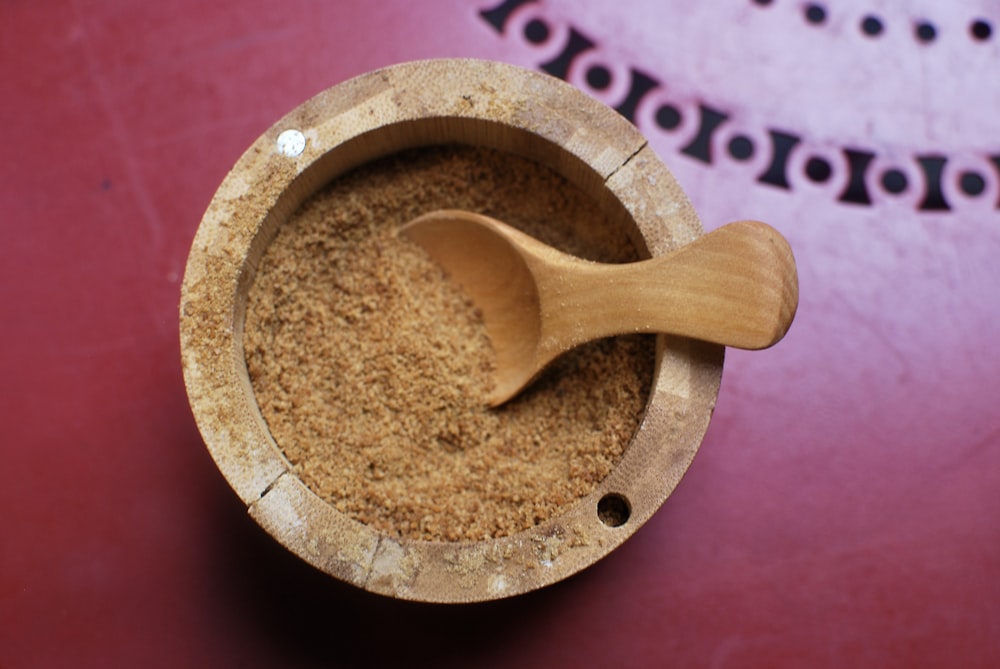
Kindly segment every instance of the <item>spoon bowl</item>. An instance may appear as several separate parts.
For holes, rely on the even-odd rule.
[[[399,232],[422,247],[464,289],[481,313],[496,356],[495,384],[486,401],[496,407],[515,396],[561,353],[595,339],[627,333],[666,333],[749,350],[768,348],[781,340],[792,323],[798,302],[798,282],[793,254],[786,240],[771,226],[754,220],[727,224],[668,254],[633,263],[603,264],[580,259],[548,246],[502,222],[480,214],[458,210],[439,210],[410,221]]]

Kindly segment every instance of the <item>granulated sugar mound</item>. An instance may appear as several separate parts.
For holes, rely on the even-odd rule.
[[[527,391],[497,410],[485,407],[492,376],[492,351],[479,315],[457,286],[416,246],[397,237],[398,226],[425,212],[445,208],[467,209],[499,218],[562,250],[605,263],[638,259],[625,231],[610,228],[590,199],[546,167],[493,150],[451,146],[409,151],[369,164],[340,178],[313,196],[282,226],[264,256],[248,298],[244,343],[246,360],[258,404],[276,442],[309,488],[354,519],[399,537],[423,540],[477,540],[508,535],[551,518],[561,507],[592,491],[619,460],[640,420],[652,381],[655,342],[651,336],[619,337],[592,343],[563,356]]]

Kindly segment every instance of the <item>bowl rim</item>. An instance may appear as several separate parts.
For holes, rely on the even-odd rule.
[[[699,448],[718,396],[724,348],[681,338],[658,336],[656,370],[645,413],[620,462],[596,488],[547,521],[509,536],[475,542],[438,542],[403,539],[378,532],[338,511],[305,486],[274,441],[256,403],[242,350],[246,297],[260,259],[281,223],[310,195],[338,175],[371,160],[406,149],[432,144],[459,143],[491,147],[541,162],[592,193],[605,210],[624,219],[642,253],[659,256],[695,239],[703,230],[688,198],[636,128],[617,112],[557,78],[511,65],[472,59],[439,59],[402,63],[354,77],[307,100],[265,131],[244,153],[219,187],[199,225],[189,254],[181,289],[180,336],[185,386],[196,422],[213,460],[256,522],[288,549],[322,571],[366,590],[396,598],[430,602],[471,602],[503,598],[540,588],[571,576],[609,554],[644,524],[673,491]],[[629,517],[622,525],[606,525],[599,519],[597,509],[605,499],[623,499]],[[277,138],[287,130],[297,130],[304,141],[290,149]]]

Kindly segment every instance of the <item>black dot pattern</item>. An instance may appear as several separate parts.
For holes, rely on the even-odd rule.
[[[665,104],[659,107],[655,115],[655,122],[662,130],[674,130],[680,126],[682,119],[680,112],[675,106]]]
[[[806,176],[812,181],[818,183],[823,183],[829,180],[832,175],[832,168],[829,162],[823,158],[813,157],[806,162],[805,169]]]
[[[970,26],[970,33],[973,38],[978,41],[984,41],[989,39],[992,35],[992,29],[991,24],[986,21],[981,19],[976,19]]]
[[[805,18],[809,23],[817,25],[824,23],[827,16],[826,10],[822,5],[816,4],[808,4],[805,9]]]
[[[864,18],[861,24],[861,29],[864,34],[873,37],[880,35],[884,31],[884,26],[880,18],[873,15],[869,15]]]
[[[728,148],[730,154],[734,159],[741,160],[748,160],[753,156],[755,148],[752,140],[744,135],[739,135],[732,138],[729,143]]]
[[[923,43],[929,43],[934,41],[937,36],[937,30],[932,23],[925,21],[919,21],[914,27],[916,38]]]
[[[973,196],[981,195],[985,190],[986,185],[985,180],[979,173],[972,171],[967,171],[960,174],[959,183],[961,189],[966,195]]]
[[[594,65],[587,70],[586,79],[588,85],[597,90],[603,90],[608,88],[612,80],[611,72],[605,67],[601,65]]]
[[[937,26],[930,17],[913,17],[910,21],[913,36],[916,42],[922,45],[928,45],[938,40],[939,34]],[[874,13],[869,13],[857,18],[857,25],[860,33],[865,37],[874,38],[882,36],[888,32],[889,26],[884,18]],[[807,23],[813,26],[820,26],[828,22],[829,14],[827,5],[820,2],[810,2],[802,6],[802,16]],[[993,37],[993,27],[990,20],[978,17],[971,20],[968,25],[968,36],[975,42],[985,42]],[[750,0],[754,5],[765,7],[773,4],[772,0]]]
[[[899,194],[905,192],[908,187],[908,180],[905,173],[897,169],[889,169],[883,173],[881,181],[885,191],[891,194]]]
[[[738,162],[747,177],[762,186],[792,192],[807,182],[820,185],[841,205],[869,207],[889,204],[881,195],[898,196],[893,206],[912,206],[919,212],[947,212],[966,206],[980,206],[974,200],[1000,210],[1000,148],[988,145],[952,156],[929,145],[888,157],[879,146],[812,144],[808,134],[799,129],[765,124],[755,128],[735,129],[734,111],[710,99],[676,95],[647,63],[622,63],[585,31],[565,20],[539,16],[538,0],[498,0],[498,5],[479,12],[482,19],[502,37],[514,36],[530,44],[549,44],[547,59],[536,64],[541,71],[569,82],[578,71],[581,87],[606,97],[615,96],[614,109],[645,132],[670,134],[672,147],[679,155],[707,166]],[[877,40],[886,35],[910,40],[919,49],[945,41],[963,38],[973,50],[993,39],[993,26],[988,18],[974,15],[965,22],[965,30],[955,30],[950,22],[940,31],[932,14],[892,18],[881,12],[861,12],[853,15],[839,14],[831,2],[790,0],[785,5],[811,30],[853,28],[858,39]],[[513,35],[508,30],[514,23],[511,18],[530,5],[533,12]],[[773,0],[749,0],[755,7],[783,6]]]
[[[550,35],[550,30],[547,24],[543,21],[539,19],[533,19],[526,24],[524,28],[524,34],[527,41],[533,44],[542,44],[546,42]]]

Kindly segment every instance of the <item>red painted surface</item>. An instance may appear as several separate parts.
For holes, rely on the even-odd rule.
[[[864,38],[853,25],[865,3],[837,3],[822,26],[806,25],[797,3],[699,3],[686,12],[658,4],[536,2],[523,7],[501,35],[477,15],[497,3],[125,2],[13,2],[0,8],[0,226],[2,484],[0,491],[0,667],[97,666],[363,666],[1000,667],[1000,355],[998,172],[983,169],[1000,150],[998,35],[977,42],[965,30],[977,6],[997,31],[1000,17],[989,3],[926,7],[940,29],[935,44],[917,44],[907,15],[884,14],[884,37]],[[571,25],[598,43],[567,76],[585,86],[586,63],[609,62],[617,83],[635,65],[666,83],[641,107],[639,124],[688,191],[709,228],[740,216],[767,220],[789,236],[800,264],[802,303],[787,340],[762,353],[730,352],[716,414],[694,466],[659,514],[619,551],[578,577],[540,592],[496,604],[441,609],[380,599],[332,581],[289,556],[250,521],[206,454],[188,409],[180,372],[177,330],[179,285],[190,240],[217,185],[242,151],[270,124],[304,99],[350,76],[394,62],[432,56],[477,56],[537,67],[558,53]],[[880,189],[877,170],[899,164],[918,183],[917,153],[947,156],[941,187],[951,210],[922,212],[917,189],[892,197]],[[787,130],[802,140],[788,163],[789,189],[759,183],[768,128]],[[838,201],[847,176],[843,147],[872,149],[868,206]],[[680,151],[693,134],[698,103],[726,112],[709,164]],[[674,100],[686,117],[674,135],[651,125],[654,95]],[[797,171],[811,152],[827,156],[835,171],[829,184],[812,183]],[[742,132],[761,149],[745,164],[725,156],[726,141]],[[549,43],[533,45],[518,31],[534,16],[553,28]],[[974,197],[956,187],[963,169],[979,170],[985,191]],[[618,83],[603,94],[613,105],[625,91]]]

